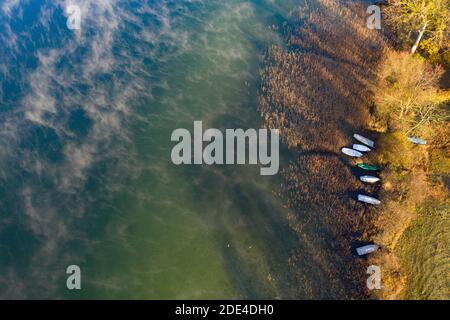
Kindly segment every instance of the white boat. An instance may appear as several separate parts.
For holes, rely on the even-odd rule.
[[[372,253],[378,250],[379,246],[374,244],[372,245],[367,245],[360,247],[359,247],[356,249],[357,253],[359,256],[366,255],[370,253]]]
[[[424,140],[416,137],[408,137],[408,140],[415,144],[424,145],[428,144],[426,143],[428,142]]]
[[[379,205],[381,202],[381,201],[375,198],[365,195],[358,194],[358,201],[359,201],[375,205]]]
[[[358,151],[365,152],[371,151],[372,150],[368,147],[364,145],[360,144],[353,144],[352,148]]]
[[[360,157],[364,155],[360,152],[349,148],[343,148],[341,149],[342,153],[343,153],[350,156],[355,157]]]
[[[374,146],[374,141],[373,141],[358,134],[354,134],[353,137],[360,142],[361,142],[368,146],[373,148]]]
[[[360,176],[360,179],[362,182],[373,183],[377,182],[381,179],[379,178],[374,176],[370,176],[366,175],[364,176]]]

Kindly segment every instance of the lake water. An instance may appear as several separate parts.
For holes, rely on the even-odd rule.
[[[202,120],[204,128],[259,128],[258,95],[259,70],[265,49],[282,41],[277,28],[302,1],[87,1],[77,1],[82,10],[80,31],[67,29],[64,13],[66,1],[43,1],[26,2],[0,1],[0,75],[0,144],[0,297],[60,298],[314,298],[311,293],[299,291],[289,268],[288,259],[299,240],[287,224],[288,212],[275,194],[281,182],[281,177],[260,176],[258,166],[174,166],[170,159],[172,131],[179,127],[193,130],[193,120]],[[79,265],[82,271],[82,291],[66,290],[66,266]],[[310,283],[324,285],[322,280],[315,282],[314,275],[304,274]],[[290,156],[283,152],[284,162]]]

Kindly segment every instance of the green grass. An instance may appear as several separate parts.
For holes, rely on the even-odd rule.
[[[418,216],[403,234],[396,249],[398,255],[402,261],[403,273],[409,276],[404,289],[402,298],[409,299],[450,299],[450,275],[449,271],[450,261],[449,247],[450,241],[450,222],[449,218],[450,208],[450,202],[433,202],[429,201],[418,207]]]
[[[436,149],[431,152],[430,161],[430,171],[432,174],[441,175],[450,175],[450,158],[446,152],[445,151],[445,150]]]

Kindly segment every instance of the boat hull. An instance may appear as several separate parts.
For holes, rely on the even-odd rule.
[[[366,255],[370,253],[372,253],[378,250],[379,246],[377,245],[365,245],[367,246],[363,246],[356,249],[358,255],[361,256]]]
[[[362,153],[356,150],[355,150],[348,148],[343,148],[341,149],[342,153],[343,153],[352,157],[362,157],[363,155]]]
[[[377,205],[381,204],[381,201],[375,198],[365,195],[358,194],[358,201],[370,204]]]
[[[427,143],[428,142],[424,140],[416,137],[408,137],[408,140],[413,143],[416,144],[422,145],[426,145]]]
[[[353,144],[352,148],[355,150],[363,152],[368,152],[372,150],[368,147],[364,145],[360,144]]]
[[[366,175],[364,176],[360,176],[360,179],[362,182],[373,183],[377,182],[381,179],[379,178],[374,176],[370,176]]]
[[[358,167],[365,170],[372,171],[379,171],[377,170],[381,169],[376,166],[370,165],[363,163],[359,163],[358,165],[357,163],[357,167]]]
[[[366,145],[373,148],[374,146],[374,141],[373,141],[358,134],[354,134],[353,137],[360,142],[361,142]]]

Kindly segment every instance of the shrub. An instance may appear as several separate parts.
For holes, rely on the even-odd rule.
[[[447,0],[389,0],[389,5],[385,7],[384,12],[387,21],[391,28],[396,32],[397,38],[401,44],[410,46],[413,53],[417,47],[420,53],[432,62],[446,62],[445,56],[449,49],[448,34],[448,27],[450,19],[450,12]]]
[[[450,158],[447,152],[444,151],[439,149],[436,149],[431,152],[430,157],[430,173],[438,175],[450,175]]]
[[[372,160],[376,163],[396,169],[404,169],[406,170],[411,169],[414,163],[414,159],[412,150],[413,146],[412,144],[406,137],[402,132],[397,131],[382,135],[379,139],[377,143],[377,151],[369,154]]]
[[[448,118],[448,103],[450,99],[448,92],[438,90],[438,82],[443,73],[442,67],[433,67],[421,58],[415,57],[405,52],[397,52],[387,50],[385,54],[386,57],[378,69],[378,79],[374,90],[374,94],[377,108],[377,113],[386,126],[392,130],[400,130],[407,134],[414,134],[429,138],[432,134],[432,129],[435,124],[445,122]]]

